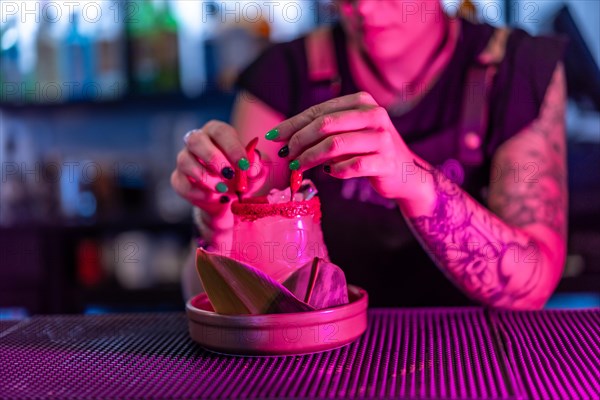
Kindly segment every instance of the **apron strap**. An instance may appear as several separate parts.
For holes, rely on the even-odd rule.
[[[498,65],[504,57],[506,41],[510,33],[509,29],[502,28],[495,31],[486,48],[479,57],[479,63],[474,65],[468,70],[462,102],[461,115],[458,136],[458,157],[460,162],[469,166],[477,166],[482,164],[484,160],[485,142],[489,119],[489,97],[493,81]],[[340,92],[341,86],[331,28],[323,27],[315,30],[308,35],[305,41],[309,78],[312,89],[313,102],[318,103],[337,97]]]
[[[484,143],[488,125],[489,113],[489,94],[491,86],[496,70],[496,66],[473,66],[468,70],[467,75],[462,102],[462,113],[460,123],[458,139],[458,153],[459,161],[464,164],[470,166],[482,165],[484,158]]]
[[[491,87],[500,62],[504,58],[506,43],[511,31],[505,28],[495,30],[486,48],[478,57],[478,63],[470,67],[467,73],[462,102],[461,115],[458,136],[458,157],[460,162],[471,167],[481,165],[485,158],[485,142],[489,124],[489,112]]]

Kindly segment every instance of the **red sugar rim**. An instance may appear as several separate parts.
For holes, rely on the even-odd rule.
[[[289,218],[293,218],[299,216],[304,216],[313,215],[315,219],[320,219],[321,215],[319,198],[315,196],[309,200],[305,201],[298,201],[275,204],[268,204],[266,197],[261,197],[246,199],[241,203],[234,201],[231,206],[233,214],[239,216],[242,220],[251,221],[265,217],[272,216],[280,216]]]

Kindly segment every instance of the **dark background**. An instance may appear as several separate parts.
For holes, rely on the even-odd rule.
[[[169,179],[184,133],[213,118],[227,120],[235,94],[231,85],[238,71],[271,42],[293,39],[317,25],[335,21],[335,8],[327,1],[284,1],[271,10],[257,8],[264,2],[216,2],[191,0],[187,1],[82,1],[72,11],[55,1],[29,2],[26,10],[20,2],[3,1],[0,23],[0,151],[1,163],[0,200],[0,318],[13,318],[35,313],[55,313],[166,310],[183,310],[183,300],[179,284],[180,267],[189,251],[192,226],[189,206],[170,189]],[[475,1],[478,19],[494,24],[521,27],[535,34],[558,32],[571,38],[566,61],[570,93],[568,114],[570,210],[569,253],[564,277],[548,307],[585,307],[600,306],[600,116],[599,112],[600,8],[598,1]],[[444,1],[451,13],[457,2]]]

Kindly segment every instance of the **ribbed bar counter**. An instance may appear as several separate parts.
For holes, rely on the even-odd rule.
[[[186,318],[183,313],[121,314],[94,316],[37,316],[18,322],[0,321],[0,399],[76,398],[181,399],[204,398],[325,398],[428,398],[463,399],[600,399],[600,310],[520,312],[497,311],[478,308],[436,309],[370,309],[369,328],[359,340],[345,347],[331,351],[302,356],[274,357],[237,357],[207,352],[189,338]],[[314,340],[336,340],[333,332],[329,337]],[[288,338],[296,341],[292,326]]]

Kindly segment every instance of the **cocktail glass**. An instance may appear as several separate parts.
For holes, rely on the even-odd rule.
[[[296,270],[317,257],[328,260],[327,250],[323,240],[323,236],[321,228],[321,215],[319,198],[315,196],[308,200],[270,204],[265,197],[245,199],[243,203],[237,202],[232,203],[232,211],[234,215],[234,224],[231,257],[239,261],[250,265],[259,269],[281,283]]]

